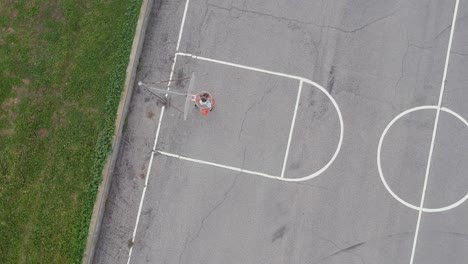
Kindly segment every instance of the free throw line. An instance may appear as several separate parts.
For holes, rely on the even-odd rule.
[[[302,79],[299,84],[298,93],[297,97],[294,111],[292,121],[289,135],[287,144],[286,151],[284,158],[283,165],[281,173],[281,178],[284,178],[284,175],[288,157],[289,153],[290,146],[292,138],[294,127],[295,125],[297,112],[300,100],[302,89],[303,83]]]

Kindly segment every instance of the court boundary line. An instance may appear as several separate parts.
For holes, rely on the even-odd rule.
[[[154,158],[155,153],[154,151],[156,147],[159,138],[160,130],[165,109],[165,105],[163,105],[161,110],[154,141],[150,159],[145,179],[145,182],[139,204],[136,221],[133,233],[132,235],[131,244],[128,255],[127,264],[130,264],[134,246],[142,209],[144,202],[145,197],[152,165]],[[177,60],[177,53],[179,49],[184,27],[190,0],[186,0],[182,19],[181,24],[179,30],[178,39],[175,51],[174,60],[172,64],[169,78],[169,82],[167,84],[166,90],[169,90],[172,83],[172,79],[174,74],[174,71]],[[169,94],[165,94],[166,98]]]
[[[425,176],[421,198],[415,232],[410,260],[410,264],[413,264],[416,250],[419,233],[423,210],[425,199],[432,158],[439,119],[441,108],[443,96],[445,88],[446,81],[451,48],[452,48],[452,44],[454,32],[456,25],[456,20],[458,12],[459,0],[456,0],[455,4],[454,13],[452,20],[448,46],[446,56],[443,75],[437,108],[435,120],[427,163]]]

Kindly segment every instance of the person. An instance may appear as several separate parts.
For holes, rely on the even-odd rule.
[[[195,100],[195,104],[198,108],[200,112],[203,116],[207,115],[209,111],[212,111],[214,106],[214,98],[207,92],[202,92],[198,94],[197,93]]]

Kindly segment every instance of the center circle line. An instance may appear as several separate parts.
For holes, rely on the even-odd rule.
[[[440,212],[447,211],[456,207],[460,205],[468,199],[468,192],[466,195],[456,202],[444,207],[434,208],[428,208],[424,207],[416,206],[404,200],[395,193],[390,187],[384,177],[381,165],[381,154],[382,144],[385,137],[390,128],[401,118],[405,115],[409,114],[416,111],[425,110],[440,110],[444,112],[448,113],[454,116],[468,127],[468,121],[461,116],[457,113],[445,107],[441,107],[433,105],[428,105],[424,106],[421,106],[408,109],[402,112],[395,117],[390,122],[386,127],[383,132],[379,140],[377,151],[377,163],[379,175],[382,182],[384,186],[387,190],[397,201],[406,206],[410,208],[418,211],[429,212]]]

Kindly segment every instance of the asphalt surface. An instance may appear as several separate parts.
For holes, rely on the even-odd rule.
[[[297,182],[288,182],[180,159],[158,153],[154,156],[135,240],[131,242],[162,106],[151,93],[136,86],[117,167],[113,180],[94,263],[127,263],[132,245],[131,263],[320,263],[324,264],[399,263],[465,263],[468,258],[468,203],[458,203],[468,192],[468,128],[450,110],[464,118],[468,118],[468,73],[468,1],[460,1],[441,106],[449,110],[440,112],[435,140],[431,145],[449,41],[455,1],[252,1],[190,0],[179,51],[204,57],[307,78],[324,87],[338,104],[344,121],[343,140],[338,156],[325,171],[313,179]],[[216,108],[204,118],[191,108],[187,122],[183,120],[184,97],[172,97],[163,117],[156,150],[185,157],[277,176],[281,174],[299,87],[298,80],[178,55],[174,73],[175,79],[197,73],[196,89],[210,91],[216,98]],[[284,176],[291,179],[299,179],[320,170],[331,158],[338,145],[340,130],[339,115],[329,98],[317,87],[305,83],[302,88]],[[170,74],[186,1],[162,1],[155,4],[148,27],[137,79],[152,82],[167,80]],[[431,106],[404,115],[386,130],[390,122],[404,111],[421,106]],[[382,175],[389,188],[384,187],[377,164],[378,148],[384,130],[380,154]],[[442,212],[418,212],[423,190],[425,194],[424,207]],[[172,89],[185,91],[189,82],[185,79],[175,83]],[[432,153],[427,183],[424,188],[429,153]],[[404,202],[398,201],[388,190]],[[416,245],[413,249],[417,229]]]

